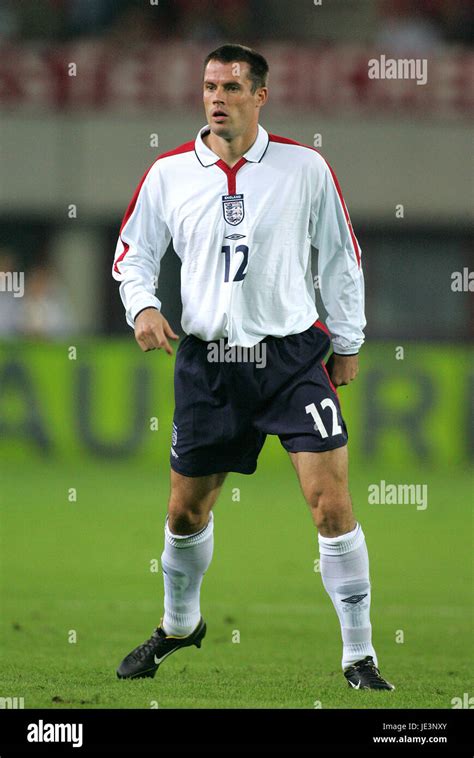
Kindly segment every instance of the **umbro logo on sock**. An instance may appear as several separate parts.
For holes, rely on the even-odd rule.
[[[363,594],[359,594],[359,595],[355,594],[350,596],[350,597],[342,599],[342,602],[346,602],[348,603],[355,604],[359,602],[366,597],[367,597],[367,593]]]

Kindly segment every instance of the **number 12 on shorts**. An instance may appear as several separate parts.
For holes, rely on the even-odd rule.
[[[314,429],[320,433],[323,438],[327,438],[329,434],[317,409],[315,403],[305,406],[306,413],[311,415],[314,421]],[[326,398],[320,402],[321,409],[324,409],[328,407],[331,408],[332,414],[332,427],[331,436],[335,436],[342,433],[342,429],[338,422],[337,409],[334,402],[331,398]]]

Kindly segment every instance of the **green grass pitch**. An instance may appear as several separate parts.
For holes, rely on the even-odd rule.
[[[341,645],[338,620],[313,563],[318,558],[317,537],[287,455],[281,450],[278,466],[262,453],[257,471],[253,476],[229,475],[215,510],[215,548],[213,561],[204,579],[201,608],[209,628],[201,650],[190,648],[179,652],[162,665],[154,680],[118,681],[114,671],[123,656],[150,634],[162,614],[161,557],[169,471],[128,464],[36,462],[7,464],[1,480],[1,649],[3,675],[0,696],[23,697],[25,708],[429,708],[451,708],[451,699],[471,690],[472,572],[468,514],[473,482],[467,470],[436,471],[351,466],[351,487],[355,513],[366,535],[370,558],[373,637],[382,674],[397,686],[394,692],[356,692],[348,688],[340,667]],[[369,505],[367,485],[381,480],[428,483],[428,507],[424,512],[411,505]],[[77,502],[67,499],[70,487],[77,488]]]

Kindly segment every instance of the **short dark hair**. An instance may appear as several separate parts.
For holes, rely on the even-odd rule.
[[[249,64],[249,77],[252,81],[252,85],[251,89],[253,94],[259,87],[266,86],[269,69],[268,63],[264,57],[251,48],[238,44],[225,44],[208,54],[204,62],[204,71],[210,60],[216,60],[223,63],[240,62],[245,62]]]

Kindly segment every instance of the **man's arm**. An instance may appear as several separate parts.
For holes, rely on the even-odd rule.
[[[155,294],[160,270],[160,262],[169,244],[171,237],[163,216],[158,187],[158,171],[155,163],[137,188],[124,216],[114,258],[112,273],[114,278],[120,282],[120,295],[126,311],[126,321],[135,331],[135,338],[143,351],[162,348],[172,355],[172,350],[167,338],[179,339],[160,312],[161,303]]]
[[[366,324],[364,309],[364,282],[361,261],[361,252],[353,231],[349,216],[337,179],[328,164],[324,163],[321,186],[313,208],[312,227],[312,243],[319,251],[318,268],[321,296],[328,315],[327,325],[331,334],[334,353],[330,357],[327,366],[331,379],[336,386],[347,384],[358,375],[358,352],[364,341],[364,328]]]

